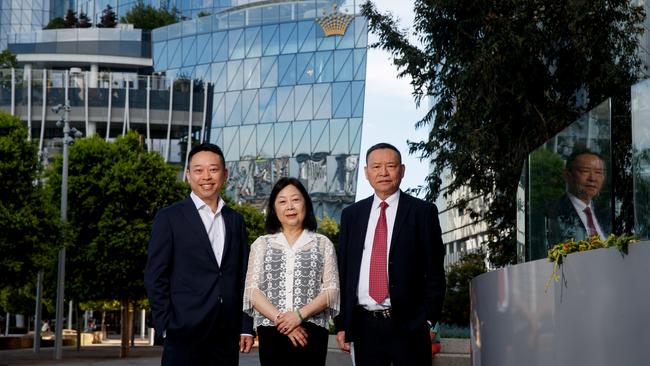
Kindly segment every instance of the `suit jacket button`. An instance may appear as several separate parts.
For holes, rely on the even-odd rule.
[[[219,297],[219,303],[223,303],[223,298],[221,297]]]

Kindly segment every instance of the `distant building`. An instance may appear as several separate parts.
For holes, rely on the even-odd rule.
[[[486,210],[486,205],[484,196],[478,195],[474,195],[465,187],[453,193],[448,198],[444,198],[444,194],[447,193],[447,188],[450,183],[452,178],[451,174],[447,172],[443,176],[443,188],[436,202],[439,212],[439,218],[441,226],[443,242],[445,245],[445,267],[457,263],[463,254],[473,252],[482,249],[487,253],[487,249],[484,244],[488,239],[487,233],[488,227],[485,219],[474,219],[469,216],[469,210],[480,212]],[[454,203],[461,198],[469,199],[469,202],[466,209],[462,209]]]
[[[66,94],[72,106],[70,118],[75,128],[110,139],[133,128],[142,135],[149,149],[159,151],[168,161],[182,166],[186,163],[188,142],[211,141],[223,147],[230,173],[229,192],[237,202],[248,202],[260,207],[265,205],[273,182],[283,176],[295,176],[302,180],[313,199],[317,215],[338,218],[342,209],[355,200],[363,118],[367,48],[367,22],[359,13],[359,5],[352,1],[296,0],[282,1],[216,0],[197,2],[171,0],[167,4],[178,11],[183,21],[147,32],[121,25],[116,29],[91,28],[40,31],[54,15],[63,15],[68,8],[88,14],[93,23],[97,24],[106,5],[111,5],[119,18],[136,5],[136,0],[80,0],[75,2],[60,0],[33,0],[31,9],[39,14],[39,21],[21,28],[17,25],[2,34],[12,52],[17,53],[20,69],[1,71],[0,108],[20,116],[30,128],[30,138],[38,139],[41,147],[55,150],[62,132],[54,125],[59,116],[50,111],[51,106],[64,103]],[[161,1],[145,0],[144,5],[161,6]],[[11,23],[0,18],[0,28]],[[25,14],[22,9],[12,14]]]
[[[209,140],[223,147],[230,173],[229,192],[237,201],[264,206],[274,181],[283,176],[296,176],[304,182],[314,202],[317,215],[339,216],[343,207],[354,202],[363,117],[367,40],[367,26],[364,18],[355,15],[355,7],[346,5],[333,11],[331,2],[321,1],[238,1],[239,5],[214,14],[156,29],[152,32],[154,68],[172,78],[181,76],[214,84],[213,100]],[[342,35],[327,35],[324,30],[338,32]]]
[[[68,100],[71,107],[69,118],[72,126],[83,132],[86,136],[96,134],[110,140],[131,129],[140,132],[148,149],[158,151],[171,163],[183,163],[188,125],[199,130],[204,129],[207,113],[205,109],[205,89],[189,89],[190,80],[176,80],[174,92],[170,93],[170,79],[153,74],[150,35],[138,29],[111,29],[93,28],[48,30],[13,34],[9,36],[9,49],[16,55],[21,69],[0,70],[0,108],[18,116],[28,124],[30,138],[39,141],[39,145],[48,157],[60,150],[62,131],[55,123],[61,116],[53,112],[51,108]]]
[[[32,0],[28,1],[22,0],[2,0],[0,3],[0,51],[6,49],[8,39],[12,34],[39,30],[46,26],[52,16],[53,5],[61,1],[45,0]]]

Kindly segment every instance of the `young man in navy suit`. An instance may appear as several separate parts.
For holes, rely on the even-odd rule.
[[[238,351],[249,352],[253,343],[252,319],[242,312],[243,293],[249,250],[243,217],[225,205],[219,194],[228,177],[223,154],[219,146],[205,143],[193,148],[190,153],[187,175],[192,191],[189,197],[159,211],[154,221],[148,252],[148,260],[145,272],[145,283],[156,331],[164,336],[164,348],[161,365],[193,365],[237,366],[239,359]]]
[[[341,289],[341,309],[337,322],[338,329],[337,340],[340,348],[347,352],[353,351],[356,366],[431,366],[431,339],[435,335],[432,330],[440,316],[446,286],[443,264],[444,252],[437,210],[434,205],[400,191],[399,187],[405,171],[400,152],[391,144],[381,143],[371,147],[366,154],[365,175],[376,194],[344,209],[341,218],[341,228],[339,240],[339,261]]]

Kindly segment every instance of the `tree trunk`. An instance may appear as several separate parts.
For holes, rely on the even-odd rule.
[[[105,323],[106,313],[105,309],[102,309],[102,315],[101,326],[101,330],[100,328],[103,338],[106,334],[106,330]]]
[[[77,322],[77,351],[80,351],[81,345],[81,341],[82,331],[85,329],[82,329],[82,324],[81,320],[79,316],[79,302],[75,302],[75,309],[74,309]]]
[[[131,316],[131,321],[129,324],[131,328],[130,333],[130,343],[131,347],[135,347],[135,324],[136,320],[135,311],[135,305],[134,303],[133,309],[134,310],[130,312]]]
[[[132,331],[132,320],[133,312],[130,308],[130,299],[122,299],[121,304],[121,342],[120,357],[123,358],[128,357],[130,349],[130,335]]]

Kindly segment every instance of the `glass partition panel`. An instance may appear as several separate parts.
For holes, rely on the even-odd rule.
[[[646,239],[650,238],[650,121],[650,79],[632,86],[631,91],[632,128],[633,156],[634,203],[635,215],[635,235],[642,239]]]
[[[517,263],[521,263],[525,262],[526,256],[526,201],[526,189],[527,175],[528,171],[527,166],[528,162],[525,161],[517,188],[516,199],[516,207],[517,211],[516,218],[516,227],[517,259]]]
[[[611,164],[611,101],[608,99],[549,140],[529,155],[528,168],[528,212],[526,260],[533,260],[547,257],[547,249],[569,239],[580,240],[597,234],[603,240],[611,233],[612,211],[610,168]]]

